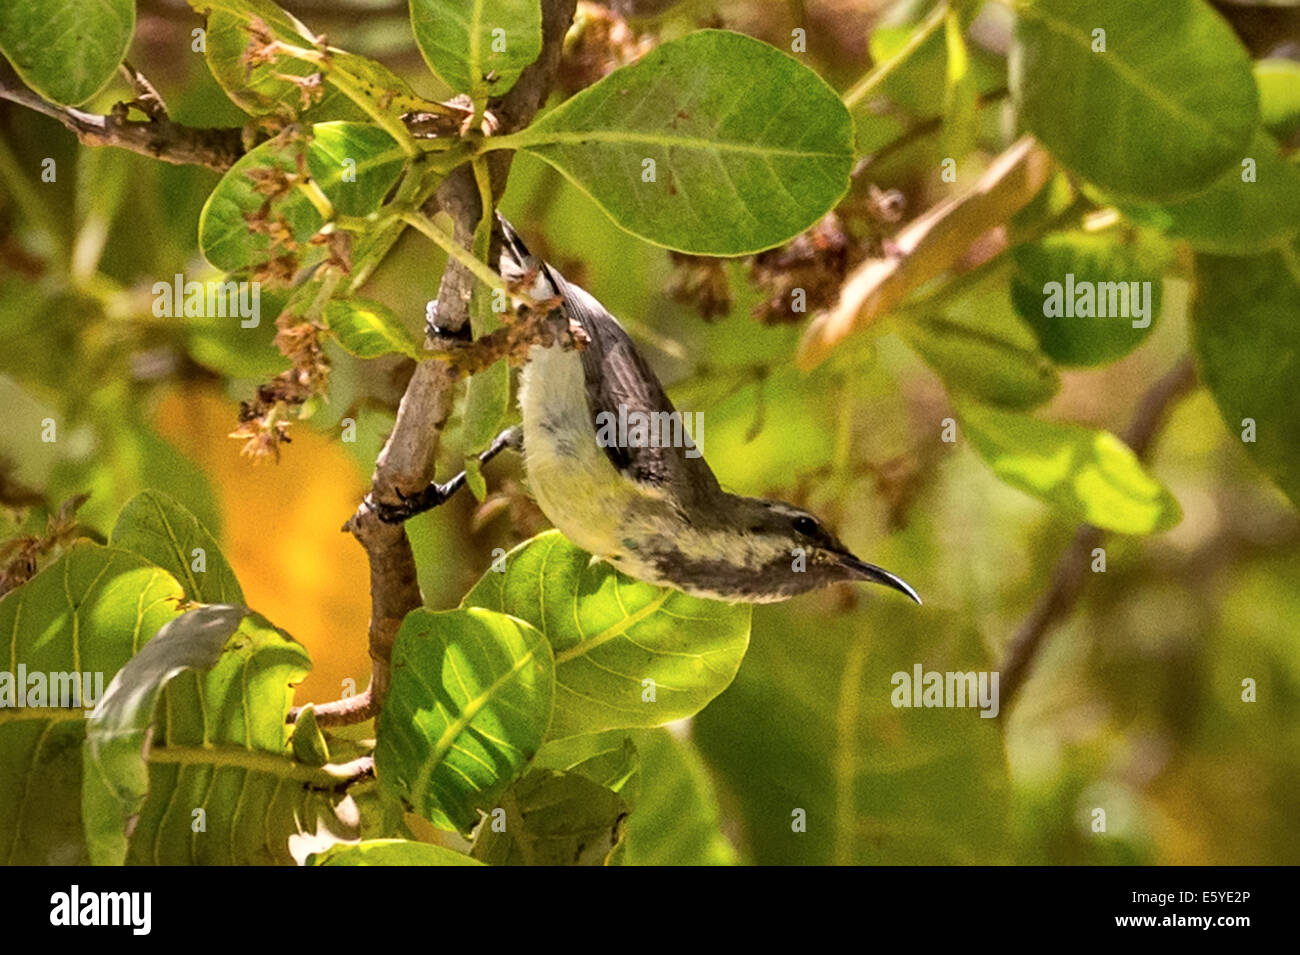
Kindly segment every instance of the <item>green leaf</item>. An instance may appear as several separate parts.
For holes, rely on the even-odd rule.
[[[477,502],[481,503],[486,500],[487,492],[487,486],[481,470],[481,463],[477,457],[470,456],[464,459],[464,472],[466,476],[465,482]]]
[[[1181,201],[1153,205],[1119,204],[1120,211],[1133,222],[1160,230],[1173,238],[1187,240],[1195,249],[1223,254],[1253,254],[1292,238],[1300,231],[1300,168],[1283,158],[1275,141],[1264,131],[1256,133],[1250,149],[1243,159],[1253,160],[1253,179],[1248,182],[1246,169],[1240,164],[1233,166],[1207,189]]]
[[[520,148],[545,160],[589,196],[622,228],[655,244],[682,251],[716,255],[742,255],[775,246],[813,224],[846,193],[853,159],[853,130],[849,114],[835,93],[816,73],[783,52],[738,33],[704,29],[663,44],[561,104],[519,133],[487,141],[489,148]]]
[[[311,704],[306,704],[299,712],[291,733],[290,746],[294,759],[307,766],[325,766],[329,761],[329,753],[328,744],[317,722],[315,715],[315,707]]]
[[[319,100],[304,100],[302,88],[283,76],[309,77],[320,71],[315,64],[285,56],[247,66],[244,59],[251,38],[246,17],[217,9],[208,14],[205,56],[210,72],[232,101],[251,116],[272,114],[294,116],[309,112],[314,119],[337,119],[364,120],[365,114],[334,87],[324,89]],[[280,11],[297,29],[281,23],[279,17],[267,22],[276,24],[278,35],[307,34],[306,28],[284,11]],[[310,49],[311,41],[305,36],[297,36],[293,42]]]
[[[1241,439],[1248,429],[1247,418],[1253,423],[1253,440],[1242,442],[1246,451],[1295,506],[1300,507],[1300,418],[1295,409],[1295,389],[1300,377],[1300,350],[1297,346],[1297,318],[1300,314],[1300,244],[1252,258],[1197,257],[1197,290],[1192,313],[1193,344],[1202,378],[1214,398],[1230,434]]]
[[[1017,316],[1010,303],[1006,271],[1001,270],[949,305],[942,314],[900,318],[897,327],[900,335],[932,368],[950,392],[966,394],[989,403],[1015,408],[1028,408],[1044,403],[1058,391],[1060,382],[1056,368],[1039,348],[1033,334]]]
[[[345,350],[359,358],[373,358],[388,354],[401,354],[419,360],[420,352],[414,337],[391,310],[381,303],[359,298],[331,300],[324,309],[327,324]]]
[[[1204,0],[1165,0],[1158,4],[1135,4],[1127,0],[1020,0],[1011,68],[1011,85],[1023,124],[1066,166],[1105,190],[1128,198],[1160,200],[1183,196],[1209,185],[1244,155],[1259,119],[1258,98],[1248,54],[1229,26]],[[1104,30],[1105,51],[1094,52],[1095,30]]]
[[[584,776],[601,786],[621,795],[629,806],[636,805],[641,785],[640,761],[636,746],[625,731],[608,731],[546,742],[534,758],[532,766],[539,769],[547,768]]]
[[[806,612],[791,604],[772,608],[766,622],[773,632],[798,638],[757,641],[733,688],[693,721],[693,738],[736,809],[735,819],[748,860],[758,864],[963,864],[1009,860],[1011,788],[1003,740],[1004,718],[981,718],[979,707],[903,708],[892,705],[894,673],[910,674],[919,662],[926,671],[965,673],[991,670],[988,653],[966,614],[870,602],[853,614],[831,614],[808,627]],[[651,797],[645,795],[629,824],[629,853],[636,858],[637,817]],[[802,810],[805,832],[795,828]],[[646,783],[654,777],[647,761]]]
[[[1287,138],[1300,127],[1300,63],[1290,59],[1270,58],[1256,62],[1254,68],[1255,78],[1259,89],[1261,117],[1264,127],[1276,137]]]
[[[1022,414],[966,403],[958,407],[960,422],[971,442],[1002,481],[1040,498],[1069,515],[1100,528],[1127,534],[1148,534],[1168,529],[1181,519],[1181,510],[1172,495],[1144,469],[1130,448],[1113,434],[1070,424],[1038,420]]]
[[[337,844],[324,852],[311,855],[308,860],[308,865],[333,866],[481,866],[480,862],[464,854],[440,846],[397,839],[374,839],[355,844]]]
[[[523,770],[542,743],[550,718],[554,688],[553,668],[549,648],[539,632],[521,620],[480,609],[462,609],[438,613],[421,609],[408,613],[397,635],[393,653],[393,680],[377,729],[376,769],[379,780],[437,826],[465,832]]]
[[[1033,331],[1043,351],[1057,363],[1068,366],[1092,366],[1111,362],[1131,352],[1147,338],[1159,319],[1162,295],[1161,271],[1153,253],[1112,234],[1096,234],[1077,231],[1050,235],[1040,241],[1019,246],[1011,253],[1016,267],[1011,286],[1011,297],[1017,312]]]
[[[199,603],[223,603],[244,604],[244,598],[237,580],[212,536],[184,506],[160,491],[147,490],[133,497],[121,511],[111,535],[111,545],[137,554],[166,571],[183,584],[186,598]]]
[[[405,160],[403,151],[384,130],[372,125],[340,122],[313,125],[310,142],[270,140],[243,156],[221,179],[203,207],[199,225],[199,243],[206,260],[223,271],[238,272],[266,260],[271,252],[270,239],[266,234],[252,232],[246,217],[257,215],[267,197],[256,190],[251,173],[273,170],[297,176],[299,154],[305,151],[306,165],[311,177],[340,214],[362,216],[374,212],[397,179]],[[325,222],[298,186],[270,206],[271,216],[284,218],[299,248],[299,267],[321,260],[326,254],[322,248],[304,245]]]
[[[549,739],[613,729],[657,726],[695,714],[730,684],[749,644],[750,605],[715,602],[633,580],[574,546],[555,530],[526,541],[507,555],[505,572],[488,571],[464,599],[462,607],[486,607],[527,621],[543,634],[554,652],[556,689],[555,706]]]
[[[275,41],[315,54],[321,39],[298,19],[269,0],[189,0],[194,10],[207,13],[205,60],[215,79],[233,102],[252,115],[308,115],[313,121],[365,119],[367,113],[343,92],[342,86],[378,110],[399,113],[415,105],[415,97],[404,80],[374,60],[331,47],[327,48],[328,58],[324,64],[301,59],[285,52],[261,62],[247,63],[245,57],[250,45],[254,19]],[[305,100],[299,84],[283,77],[309,77],[320,72],[328,84],[318,98]]]
[[[508,789],[502,798],[500,807],[504,812],[504,831],[494,828],[494,816],[490,814],[478,831],[472,852],[473,857],[490,865],[605,865],[622,841],[628,809],[626,803],[615,793],[582,775],[535,768]]]
[[[290,728],[285,721],[295,685],[311,668],[306,649],[257,614],[231,605],[202,606],[170,622],[115,678],[86,734],[84,812],[92,859],[97,864],[290,864],[289,838],[301,831],[314,833],[320,819],[332,819],[338,778],[323,768],[294,761],[289,748]]]
[[[88,674],[91,692],[104,693],[117,672],[177,612],[176,604],[183,596],[180,585],[162,570],[134,554],[81,540],[31,580],[0,598],[0,632],[5,633],[4,673],[0,677],[0,861],[9,864],[81,864],[88,860],[81,815],[82,743],[87,726],[81,708],[40,705],[27,693],[24,707],[17,707],[16,683],[20,674],[28,676],[25,690],[35,689],[30,677],[38,673],[49,688],[48,674]],[[47,688],[44,703],[54,702]],[[103,706],[102,699],[82,700]]]
[[[721,814],[712,780],[695,746],[688,740],[675,738],[668,730],[635,731],[633,738],[642,762],[644,784],[627,824],[625,864],[663,866],[706,865],[732,865],[738,862],[736,850],[722,832]]]
[[[453,90],[468,94],[480,110],[489,97],[500,96],[512,88],[523,70],[538,58],[542,47],[541,10],[538,0],[410,0],[410,15],[416,41],[427,64]]]
[[[135,0],[7,0],[0,8],[0,50],[26,84],[45,98],[63,105],[78,105],[89,99],[111,79],[125,55],[135,29]]]

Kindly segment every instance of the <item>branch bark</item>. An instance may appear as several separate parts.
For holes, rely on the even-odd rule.
[[[359,722],[378,714],[389,686],[392,645],[405,615],[422,605],[414,559],[404,527],[381,522],[373,506],[374,502],[399,503],[398,491],[411,495],[430,483],[440,438],[452,408],[455,373],[444,361],[419,362],[400,404],[395,427],[378,458],[369,494],[345,526],[363,546],[369,559],[372,609],[368,638],[373,673],[367,690],[358,696],[315,706],[316,719],[323,725]],[[543,48],[540,57],[527,69],[509,92],[491,104],[503,134],[526,126],[550,93],[564,40],[577,0],[543,0]],[[450,173],[431,202],[452,216],[456,242],[470,249],[475,228],[483,213],[473,172],[467,164]],[[463,328],[469,320],[469,299],[474,279],[456,260],[449,260],[441,279],[438,296],[437,325],[451,333]],[[490,167],[494,197],[503,191],[511,157],[507,152],[492,155]]]
[[[75,134],[81,143],[88,146],[109,146],[121,148],[170,163],[200,165],[223,173],[246,152],[242,128],[192,127],[173,122],[161,111],[151,113],[149,120],[129,120],[125,105],[106,116],[50,103],[31,91],[0,78],[0,98],[26,107],[56,120]],[[151,101],[146,98],[140,107],[144,110]]]
[[[1100,529],[1084,523],[1078,527],[1073,538],[1056,563],[1048,586],[1009,643],[1000,672],[1000,698],[1003,711],[1009,708],[1031,673],[1034,662],[1047,636],[1072,610],[1085,588],[1093,549],[1099,546],[1104,536]],[[1196,378],[1192,358],[1184,357],[1144,394],[1124,436],[1125,441],[1141,459],[1147,456],[1169,409],[1194,386]]]

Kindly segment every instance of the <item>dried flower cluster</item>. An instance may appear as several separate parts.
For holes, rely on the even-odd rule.
[[[56,513],[51,513],[47,520],[47,527],[44,535],[21,535],[0,544],[0,595],[7,593],[28,580],[35,575],[41,558],[51,553],[61,551],[83,535],[75,517],[77,510],[89,499],[89,494],[78,494],[64,501]]]
[[[755,316],[768,325],[802,321],[811,313],[833,304],[850,268],[864,257],[862,251],[844,229],[838,217],[832,212],[823,217],[818,223],[783,246],[760,253],[753,258],[749,273],[750,279],[765,297],[754,310]],[[795,290],[802,290],[802,296],[796,299]]]
[[[634,61],[654,46],[653,38],[646,36],[638,37],[621,16],[606,7],[589,2],[578,2],[572,27],[566,37],[556,79],[558,87],[567,97],[593,84],[618,67]]]

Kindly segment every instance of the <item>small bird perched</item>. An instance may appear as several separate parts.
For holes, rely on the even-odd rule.
[[[737,496],[722,489],[658,380],[618,321],[592,296],[531,255],[511,225],[498,214],[501,276],[536,302],[559,302],[558,313],[587,340],[578,350],[559,342],[531,347],[520,385],[523,450],[529,486],[543,513],[572,542],[637,579],[702,597],[732,602],[772,603],[838,582],[864,580],[894,588],[919,603],[917,592],[900,578],[855,556],[809,512],[779,501]],[[626,429],[627,421],[676,425],[677,440],[660,440],[667,427]],[[380,511],[388,519],[399,519],[429,504],[408,498],[409,507]],[[430,493],[440,500],[462,483],[460,475],[445,485],[431,485]],[[507,432],[481,458],[485,459],[518,440]]]

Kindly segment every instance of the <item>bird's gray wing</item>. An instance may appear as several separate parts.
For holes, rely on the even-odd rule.
[[[526,261],[540,268],[571,319],[579,323],[590,339],[580,353],[594,436],[603,420],[619,421],[620,407],[628,414],[677,413],[660,382],[620,323],[589,293],[564,279],[556,269],[531,257],[510,224],[498,216],[504,231],[503,260],[509,257],[522,266]],[[672,486],[676,495],[718,491],[718,481],[701,455],[687,456],[688,448],[672,446],[630,446],[608,441],[602,449],[621,474],[630,479],[653,487]]]

